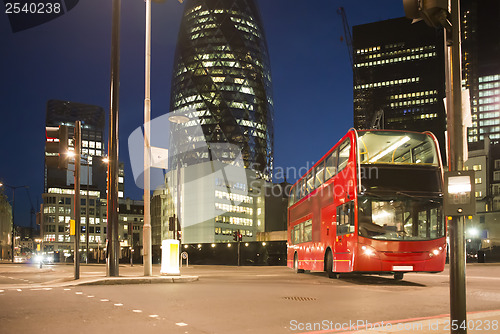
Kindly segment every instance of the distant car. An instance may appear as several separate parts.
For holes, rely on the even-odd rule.
[[[33,257],[33,263],[40,263],[47,264],[51,264],[54,262],[53,257],[53,255],[49,254],[38,254]]]
[[[24,263],[28,262],[28,258],[25,256],[14,256],[14,262],[17,263]]]
[[[500,246],[493,246],[493,247],[486,249],[482,249],[478,251],[478,262],[500,262]]]

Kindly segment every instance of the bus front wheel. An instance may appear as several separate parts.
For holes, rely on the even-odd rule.
[[[295,253],[294,258],[294,269],[295,273],[304,273],[304,269],[299,269],[298,266],[299,264],[298,257],[297,253]]]
[[[397,280],[402,280],[404,276],[404,273],[395,273],[394,275],[394,279]]]
[[[337,279],[339,278],[339,274],[333,272],[333,257],[331,252],[329,251],[328,250],[326,257],[326,269],[325,267],[328,277],[331,278]]]

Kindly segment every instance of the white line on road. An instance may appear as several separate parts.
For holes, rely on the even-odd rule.
[[[84,294],[82,293],[84,292],[75,292],[75,294],[80,295]]]
[[[86,297],[90,298],[94,298],[96,296],[90,295]]]
[[[22,289],[17,289],[18,292],[22,292]]]
[[[157,318],[160,316],[158,315],[149,315],[150,318]]]
[[[415,273],[408,273],[408,276],[406,277],[417,276],[433,277],[442,278],[449,278],[449,275],[442,274],[440,275],[425,274]],[[467,276],[466,274],[466,278],[469,279],[477,279],[481,280],[485,279],[496,280],[500,280],[500,277],[492,277],[474,276]]]
[[[114,306],[117,306],[120,307],[124,305],[121,303],[118,303],[114,304]]]
[[[72,289],[68,288],[65,288],[64,291],[70,291]]]
[[[99,301],[103,302],[107,302],[110,300],[108,299],[102,299]]]
[[[181,327],[188,326],[188,324],[181,322],[180,323],[176,323],[176,325]]]
[[[144,311],[140,310],[131,310],[135,313],[141,313]]]
[[[0,293],[3,293],[4,291],[5,290],[0,290]]]

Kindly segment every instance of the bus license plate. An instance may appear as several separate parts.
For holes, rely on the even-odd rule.
[[[393,266],[393,271],[413,271],[413,266]]]

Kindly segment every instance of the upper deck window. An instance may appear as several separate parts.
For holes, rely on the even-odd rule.
[[[432,137],[426,134],[415,133],[376,131],[358,131],[358,146],[360,161],[363,164],[413,164],[439,166],[439,161],[435,145]]]

